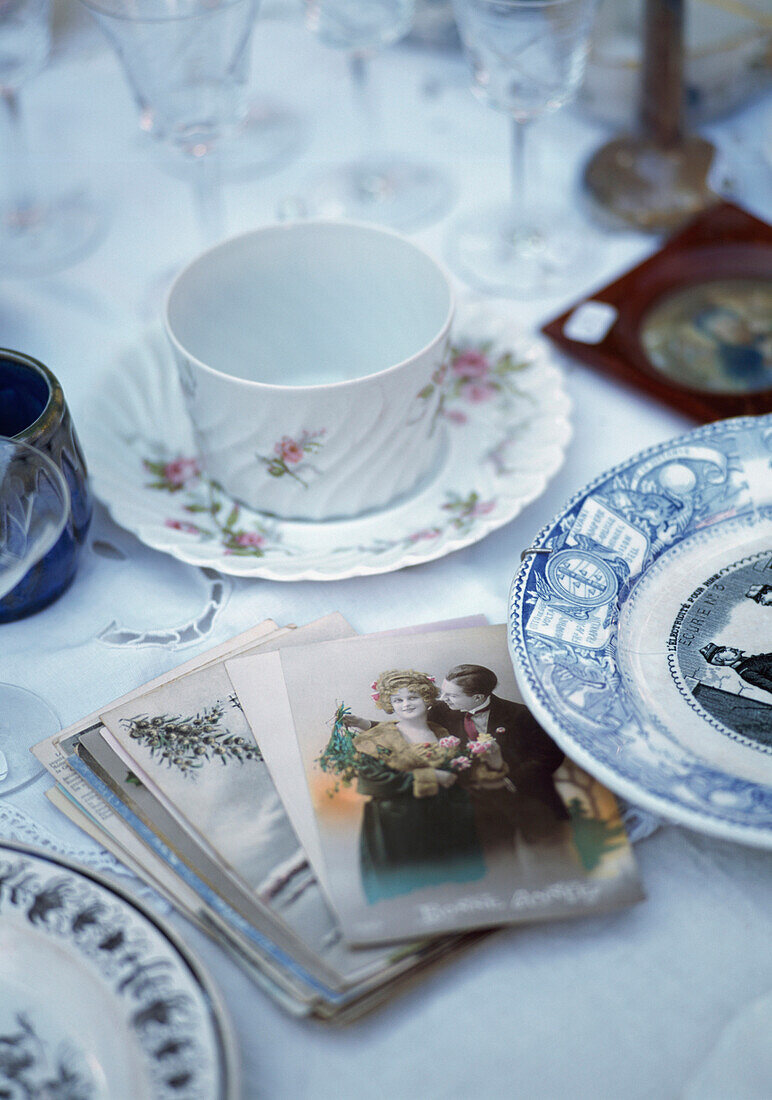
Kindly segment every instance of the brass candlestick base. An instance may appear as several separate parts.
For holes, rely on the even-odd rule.
[[[672,145],[663,145],[644,137],[627,137],[615,140],[604,146],[593,156],[585,168],[584,181],[592,200],[600,209],[598,214],[617,226],[628,226],[648,232],[669,232],[717,201],[719,197],[708,187],[707,178],[715,153],[713,145],[702,138],[689,136]]]

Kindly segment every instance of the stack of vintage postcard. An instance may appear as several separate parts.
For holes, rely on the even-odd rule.
[[[361,637],[335,613],[301,628],[266,622],[151,682],[33,749],[58,782],[47,794],[53,803],[220,943],[282,1006],[296,1014],[346,1021],[378,1005],[429,967],[499,926],[516,922],[576,916],[634,902],[643,897],[631,852],[613,795],[565,757],[534,720],[518,694],[507,651],[505,627],[470,618]]]

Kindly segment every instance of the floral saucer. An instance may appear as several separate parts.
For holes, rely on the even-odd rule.
[[[201,472],[172,354],[162,330],[152,330],[122,352],[94,396],[82,432],[96,493],[107,506],[115,520],[147,544],[189,563],[238,576],[284,580],[330,580],[387,572],[431,560],[475,542],[512,519],[541,492],[562,464],[570,434],[569,403],[552,350],[540,337],[517,335],[504,313],[486,304],[463,308],[441,382],[443,392],[433,429],[445,434],[440,467],[409,498],[387,508],[344,520],[318,522],[284,520],[243,507]],[[275,476],[302,477],[310,441],[283,439],[269,445]]]

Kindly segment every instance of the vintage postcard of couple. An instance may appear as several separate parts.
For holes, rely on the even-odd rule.
[[[225,661],[228,673],[307,854],[337,914],[346,942],[356,946],[529,920],[573,916],[632,903],[643,895],[614,796],[566,758],[522,704],[509,659],[504,625],[473,628],[335,640]]]

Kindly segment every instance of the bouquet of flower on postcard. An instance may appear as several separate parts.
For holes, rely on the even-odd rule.
[[[273,744],[289,746],[294,740],[295,797],[289,798],[288,775],[293,754],[284,749],[282,789],[285,805],[295,803],[293,822],[337,913],[345,939],[354,946],[527,920],[566,917],[631,903],[643,896],[632,855],[613,795],[565,757],[520,700],[507,652],[505,627],[482,627],[410,635],[374,636],[331,641],[227,661],[229,673],[253,732],[269,730]]]

